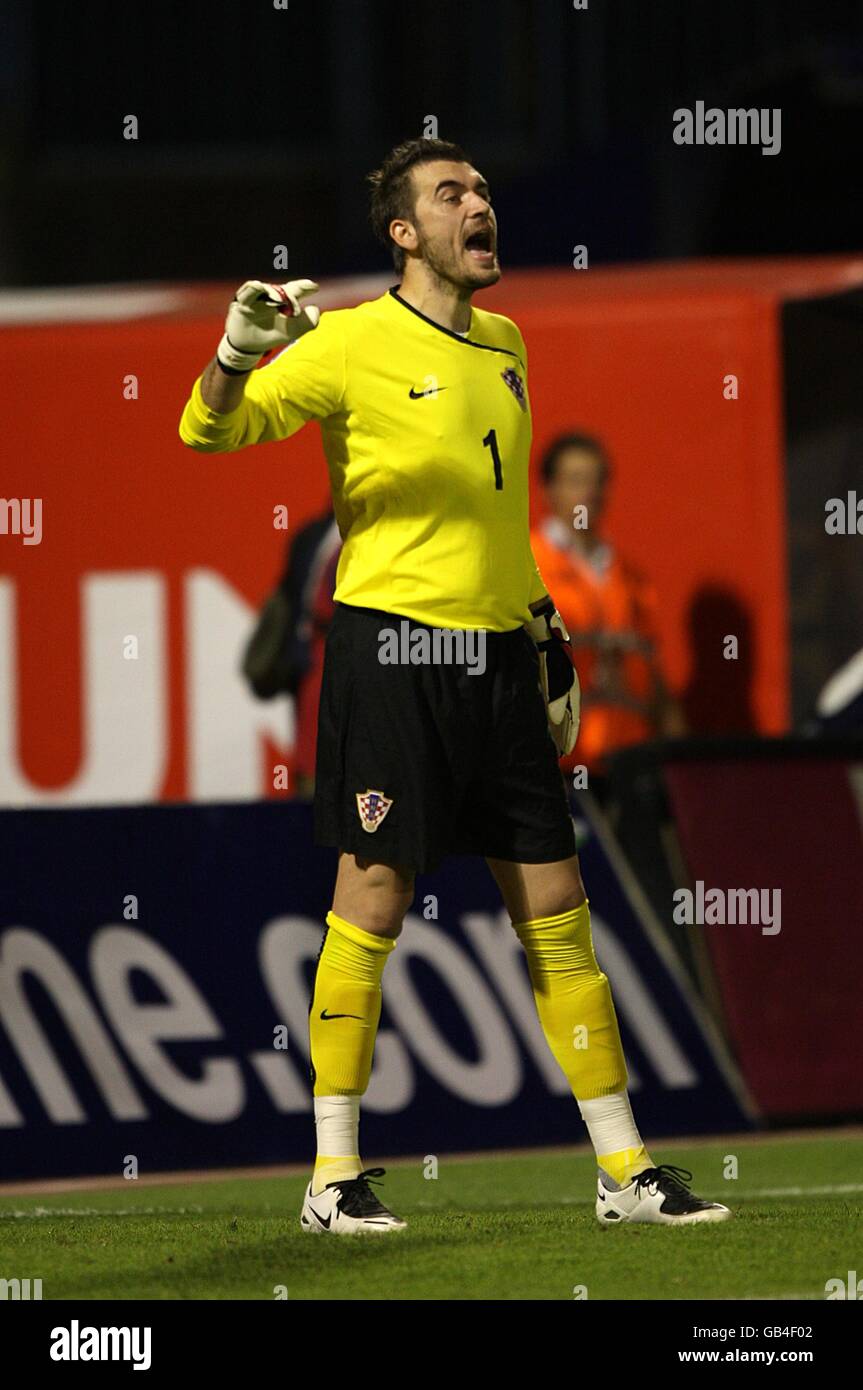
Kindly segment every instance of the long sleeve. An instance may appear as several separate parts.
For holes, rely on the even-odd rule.
[[[285,439],[299,430],[309,419],[323,419],[339,411],[345,389],[345,329],[341,312],[332,311],[323,315],[317,328],[307,333],[267,365],[252,372],[247,381],[243,399],[233,412],[219,413],[206,406],[201,393],[201,377],[195,382],[179,423],[179,435],[184,443],[200,452],[231,452],[257,444]]]
[[[529,597],[528,602],[531,606],[549,594],[531,549],[530,553],[532,570],[530,578]],[[525,388],[527,384],[527,349],[520,331],[516,329],[517,348],[524,371],[525,381]]]

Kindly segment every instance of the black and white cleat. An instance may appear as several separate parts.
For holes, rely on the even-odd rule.
[[[331,1182],[319,1193],[311,1195],[312,1183],[307,1186],[300,1220],[303,1230],[315,1233],[348,1234],[376,1234],[404,1230],[408,1224],[394,1214],[381,1203],[370,1184],[372,1180],[384,1177],[384,1168],[373,1168],[361,1172],[356,1178]]]
[[[611,1226],[629,1222],[677,1225],[725,1221],[733,1215],[730,1209],[721,1204],[704,1200],[693,1195],[686,1184],[692,1179],[692,1173],[685,1169],[663,1164],[638,1173],[629,1185],[617,1191],[608,1190],[599,1176],[595,1214],[602,1225]]]

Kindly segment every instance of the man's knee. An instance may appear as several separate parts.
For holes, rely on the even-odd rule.
[[[544,915],[551,917],[574,911],[583,905],[586,900],[586,894],[583,885],[578,884],[564,888],[554,897],[550,906]]]
[[[394,939],[400,934],[404,916],[411,904],[415,892],[413,871],[405,866],[390,865],[346,854],[341,854],[333,910],[354,924],[374,934]]]
[[[372,924],[366,929],[391,938],[400,935],[404,917],[413,900],[415,890],[413,873],[377,863],[371,863],[363,870],[364,904]]]
[[[571,859],[550,867],[550,871],[541,889],[542,903],[542,917],[552,917],[574,911],[586,901],[586,894],[580,872],[579,860],[576,855]]]
[[[573,911],[586,901],[586,895],[580,872],[577,855],[569,859],[547,864],[520,864],[488,860],[513,921],[518,922],[554,917]]]

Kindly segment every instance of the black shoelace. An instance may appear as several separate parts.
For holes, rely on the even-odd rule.
[[[642,1186],[655,1185],[660,1192],[667,1195],[689,1195],[688,1183],[692,1180],[693,1174],[684,1168],[662,1163],[653,1168],[649,1168],[638,1174],[635,1179],[636,1188],[639,1195]]]
[[[336,1185],[341,1189],[342,1195],[340,1206],[343,1213],[352,1217],[364,1217],[390,1214],[372,1190],[369,1182],[383,1177],[386,1171],[382,1168],[373,1168],[361,1172],[356,1178],[348,1180],[339,1180]]]

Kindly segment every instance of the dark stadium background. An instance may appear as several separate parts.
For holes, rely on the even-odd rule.
[[[590,0],[589,12],[576,11],[568,0],[402,3],[391,0],[291,0],[287,14],[261,1],[169,4],[162,0],[95,0],[79,5],[6,0],[0,49],[0,284],[22,285],[233,277],[237,264],[271,263],[259,229],[283,225],[294,265],[314,263],[322,275],[373,268],[381,262],[367,226],[362,178],[392,143],[421,133],[424,116],[436,115],[441,136],[463,143],[490,178],[502,227],[505,264],[566,264],[573,238],[589,244],[593,263],[718,255],[843,251],[863,243],[863,8],[858,0],[722,0]],[[672,110],[698,99],[721,107],[783,107],[782,158],[716,147],[680,149],[666,138]],[[121,118],[131,111],[142,124],[138,142],[121,139]]]

